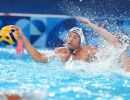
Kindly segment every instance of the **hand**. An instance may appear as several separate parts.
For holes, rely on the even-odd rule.
[[[21,29],[18,27],[14,25],[11,25],[11,27],[15,29],[17,32],[19,36],[19,38],[20,40],[23,36],[24,35]]]
[[[89,19],[80,17],[75,18],[82,23],[87,24],[91,23],[91,21]]]

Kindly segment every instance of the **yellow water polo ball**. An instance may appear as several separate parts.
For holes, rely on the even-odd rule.
[[[19,37],[17,32],[19,31],[15,31],[17,30],[11,25],[7,25],[9,26],[4,26],[0,31],[0,41],[1,41],[9,45],[12,45],[17,42],[17,41]]]

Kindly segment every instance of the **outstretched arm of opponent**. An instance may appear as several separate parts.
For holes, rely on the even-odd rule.
[[[118,43],[118,41],[111,33],[104,29],[100,27],[99,27],[93,23],[88,19],[87,18],[77,17],[76,19],[81,22],[88,26],[98,33],[99,34],[104,38],[106,39],[104,40],[106,40],[110,43],[114,45],[117,43]]]

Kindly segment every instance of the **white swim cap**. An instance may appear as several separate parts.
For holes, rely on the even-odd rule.
[[[69,32],[70,34],[70,32],[74,32],[78,34],[80,36],[82,45],[84,42],[85,44],[85,39],[82,28],[74,27],[70,29]]]

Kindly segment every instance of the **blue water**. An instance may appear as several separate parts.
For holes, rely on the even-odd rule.
[[[28,97],[32,100],[38,100],[33,98],[39,98],[39,100],[127,100],[130,99],[130,79],[129,75],[121,74],[120,72],[114,71],[102,71],[100,72],[94,70],[99,68],[97,68],[93,69],[93,73],[89,68],[90,67],[86,65],[88,69],[84,70],[86,71],[80,70],[70,70],[66,69],[66,64],[64,64],[57,58],[56,58],[48,63],[39,63],[34,61],[27,53],[21,54],[17,54],[14,49],[0,49],[0,93],[11,94],[18,94],[23,96],[28,95]],[[82,63],[77,66],[82,66]]]

